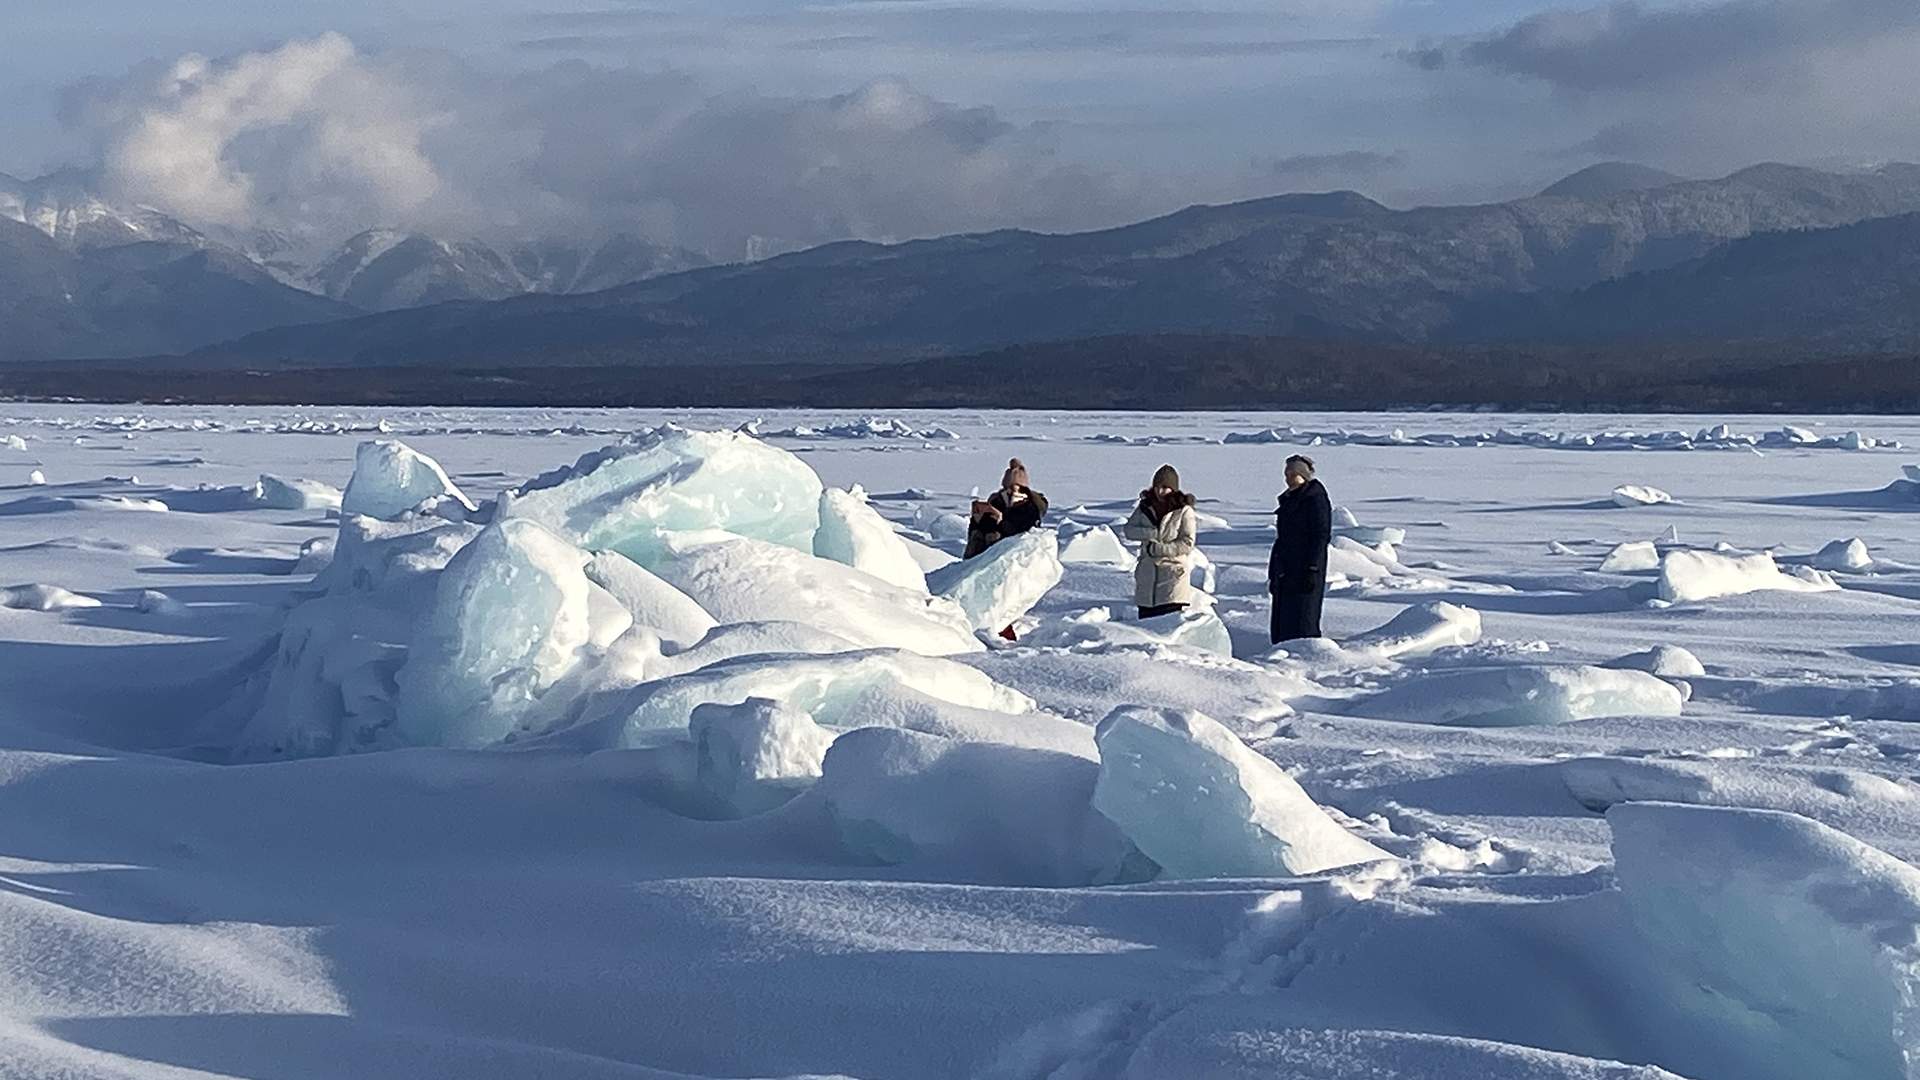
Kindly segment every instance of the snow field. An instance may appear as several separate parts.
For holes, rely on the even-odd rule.
[[[1080,1076],[1865,1078],[1908,1075],[1913,874],[1920,649],[1904,631],[1920,598],[1919,556],[1875,437],[1753,440],[1765,453],[1635,457],[1641,480],[1686,496],[1652,512],[1590,501],[1623,477],[1604,439],[1477,441],[1481,418],[1433,419],[1453,435],[1327,440],[1316,454],[1341,503],[1325,640],[1268,645],[1263,594],[1270,493],[1244,479],[1277,472],[1284,442],[1221,442],[1244,418],[781,417],[753,437],[695,416],[598,450],[622,425],[595,415],[185,417],[161,411],[100,423],[41,417],[20,431],[58,485],[0,490],[0,552],[12,596],[70,596],[78,604],[0,606],[0,877],[15,930],[0,936],[0,1050],[19,1075]],[[1128,550],[1101,537],[1160,460],[1175,460],[1203,500],[1204,600],[1182,617],[1132,620]],[[1001,561],[957,564],[952,511],[1013,449],[1063,510]],[[328,482],[342,482],[407,507],[329,518]],[[1602,566],[1611,551],[1662,530],[1655,566]],[[356,432],[404,442],[351,480]],[[1156,442],[1091,442],[1104,428],[1163,432]],[[1681,441],[1736,450],[1744,437],[1710,428]]]

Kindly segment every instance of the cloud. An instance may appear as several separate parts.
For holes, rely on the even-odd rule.
[[[1406,164],[1406,156],[1400,152],[1385,153],[1367,150],[1352,150],[1343,152],[1302,154],[1273,158],[1255,158],[1253,167],[1258,175],[1283,183],[1320,186],[1339,185],[1349,186],[1401,170]]]
[[[713,88],[683,73],[598,66],[574,59],[510,75],[480,71],[454,55],[427,51],[366,53],[336,34],[219,60],[193,56],[72,88],[64,114],[94,145],[98,168],[117,194],[168,210],[196,224],[270,228],[330,237],[377,224],[495,237],[631,231],[733,258],[748,250],[783,250],[844,238],[894,239],[1017,225],[1074,229],[1109,224],[1163,208],[1173,191],[1063,160],[1044,125],[1015,125],[990,108],[939,101],[899,79],[879,79],[840,95],[786,98]]]
[[[1458,54],[1463,62],[1500,72],[1531,77],[1574,90],[1646,89],[1649,85],[1691,82],[1745,66],[1749,76],[1801,63],[1826,50],[1869,44],[1896,32],[1920,30],[1920,5],[1908,0],[1742,0],[1676,9],[1654,9],[1630,0],[1598,7],[1547,11],[1522,20],[1500,33],[1465,45]]]
[[[1546,160],[1625,158],[1697,175],[1718,175],[1764,160],[1827,164],[1920,158],[1920,130],[1911,125],[1909,103],[1920,94],[1920,5],[1910,0],[1729,0],[1666,7],[1624,0],[1600,6],[1556,8],[1526,17],[1490,35],[1421,44],[1397,54],[1402,63],[1425,74],[1438,110],[1490,114],[1500,96],[1574,136],[1534,145],[1535,155]]]
[[[422,136],[442,119],[363,62],[345,37],[327,35],[218,63],[191,54],[163,68],[148,67],[120,87],[94,82],[81,89],[91,100],[68,108],[69,115],[97,125],[105,181],[116,190],[147,194],[184,217],[228,224],[256,216],[264,201],[285,196],[357,204],[376,216],[406,215],[436,197],[442,184],[421,146]]]

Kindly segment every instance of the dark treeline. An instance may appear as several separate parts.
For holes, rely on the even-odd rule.
[[[185,370],[123,362],[112,365],[27,365],[0,367],[0,395],[16,398],[199,403],[513,406],[974,407],[1077,409],[1373,409],[1442,407],[1671,412],[1920,412],[1920,357],[1911,354],[1823,355],[1774,346],[1758,349],[1694,346],[1636,348],[1402,346],[1250,337],[1137,336],[1016,347],[969,356],[875,365],[556,366],[461,370],[403,367],[254,370]]]

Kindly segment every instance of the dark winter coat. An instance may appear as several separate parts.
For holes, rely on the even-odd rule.
[[[997,520],[990,516],[975,516],[970,523],[968,539],[963,558],[971,558],[1003,539],[1029,531],[1040,524],[1048,508],[1048,502],[1044,494],[1025,488],[1020,488],[1027,498],[1016,501],[1010,501],[1005,490],[995,490],[986,501],[1001,513]]]
[[[1324,601],[1327,555],[1332,533],[1332,508],[1326,489],[1317,479],[1280,494],[1276,511],[1276,536],[1269,562],[1269,589],[1274,598],[1272,640],[1276,642],[1321,635],[1320,620]]]

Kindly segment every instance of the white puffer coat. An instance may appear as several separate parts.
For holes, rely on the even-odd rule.
[[[1184,502],[1156,522],[1143,507],[1137,507],[1122,529],[1126,538],[1141,544],[1135,574],[1135,602],[1141,608],[1191,603],[1194,594],[1190,581],[1191,558],[1196,546],[1197,519],[1191,495],[1185,495]]]

